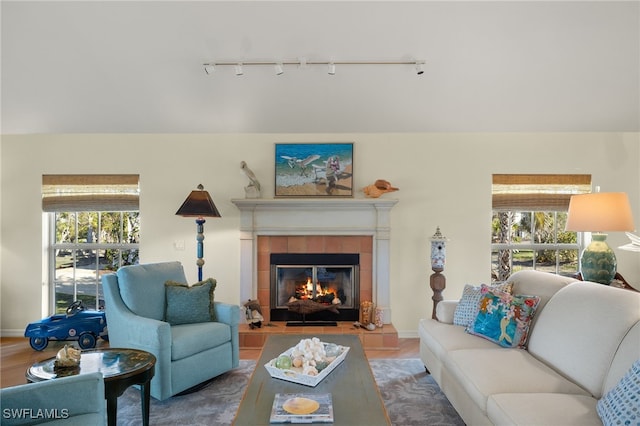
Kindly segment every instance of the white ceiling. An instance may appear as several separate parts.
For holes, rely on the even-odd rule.
[[[14,2],[2,0],[2,133],[215,133],[219,132],[336,133],[349,132],[640,131],[640,3],[636,1],[502,2],[414,1],[408,2],[214,1]],[[418,76],[412,66],[337,67],[336,76],[328,76],[324,67],[285,67],[285,74],[276,77],[271,67],[247,68],[241,77],[235,76],[232,68],[218,69],[211,77],[203,73],[204,61],[297,60],[426,60],[424,75]]]

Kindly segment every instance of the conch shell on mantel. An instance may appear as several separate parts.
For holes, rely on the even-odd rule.
[[[363,188],[363,191],[367,197],[372,198],[378,198],[383,194],[387,192],[392,192],[397,191],[400,189],[392,186],[390,182],[382,179],[377,179],[374,184],[368,186]]]
[[[57,354],[55,363],[57,367],[75,367],[80,364],[81,356],[81,350],[75,348],[71,346],[65,345],[64,348],[60,349]]]

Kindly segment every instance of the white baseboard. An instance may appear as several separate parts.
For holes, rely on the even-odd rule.
[[[402,331],[398,330],[398,337],[401,338],[418,338],[419,336],[417,330],[408,330]]]
[[[24,337],[24,329],[1,329],[0,332],[0,337]]]

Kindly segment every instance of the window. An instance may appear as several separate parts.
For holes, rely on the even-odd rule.
[[[140,226],[138,199],[138,175],[44,175],[43,180],[43,210],[49,214],[50,241],[49,246],[49,282],[51,291],[52,311],[62,313],[72,301],[81,300],[89,309],[103,309],[103,295],[101,283],[102,274],[116,270],[121,266],[138,263]]]
[[[571,195],[591,192],[591,175],[514,175],[494,174],[493,178],[492,191],[492,222],[491,261],[492,281],[499,282],[506,280],[512,273],[522,269],[535,269],[563,275],[574,275],[578,270],[578,262],[580,245],[575,232],[564,231],[567,215],[567,211]]]

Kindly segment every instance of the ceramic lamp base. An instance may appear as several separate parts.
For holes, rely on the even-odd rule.
[[[615,255],[613,251],[606,242],[607,234],[592,234],[592,241],[583,252],[580,261],[582,276],[584,280],[609,285],[616,275],[617,263]]]

